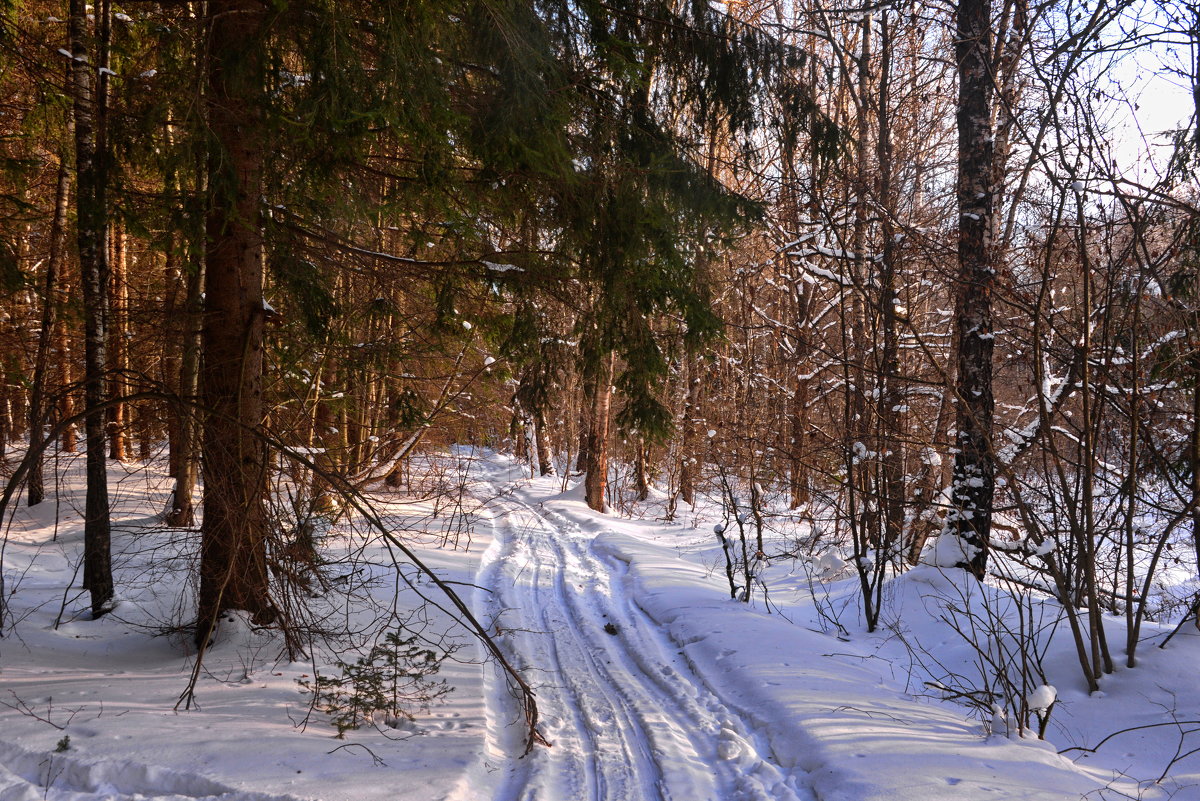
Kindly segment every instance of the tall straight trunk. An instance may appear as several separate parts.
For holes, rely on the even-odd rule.
[[[59,419],[68,419],[75,414],[75,398],[71,388],[73,381],[73,362],[70,339],[66,322],[60,316],[55,325],[53,335],[54,347],[57,357],[57,385],[59,389]],[[73,454],[76,450],[77,434],[74,426],[68,426],[62,430],[59,445],[61,452]],[[59,305],[65,304],[70,296],[69,282],[66,275],[61,275],[58,296]]]
[[[74,380],[74,359],[71,348],[71,342],[67,322],[62,314],[58,316],[53,329],[53,351],[56,355],[56,380],[58,389],[59,419],[68,419],[75,414],[75,394],[72,388]],[[71,298],[72,292],[71,276],[69,270],[60,270],[56,292],[56,301],[60,308],[65,308]],[[69,426],[63,429],[59,443],[60,451],[73,454],[76,450],[77,434],[75,426]],[[69,253],[64,243],[64,260],[69,262]]]
[[[600,512],[606,511],[606,497],[608,482],[609,431],[614,353],[601,356],[600,366],[590,398],[590,409],[588,425],[585,489],[585,499],[588,507]]]
[[[854,545],[854,555],[867,608],[868,629],[873,631],[874,612],[869,574],[860,567],[873,562],[865,559],[877,530],[875,520],[879,504],[870,502],[872,461],[858,456],[869,440],[870,428],[867,398],[870,392],[865,361],[870,352],[861,333],[870,323],[867,300],[861,288],[868,286],[866,270],[871,266],[867,259],[868,212],[873,200],[870,190],[873,177],[870,155],[871,123],[868,102],[871,84],[873,13],[864,13],[858,23],[859,49],[856,58],[855,128],[856,136],[853,180],[852,185],[854,211],[851,239],[852,260],[849,264],[854,287],[840,304],[844,392],[845,460],[847,519]]]
[[[582,403],[577,425],[578,433],[578,448],[574,472],[578,474],[585,474],[588,470],[592,425],[591,414],[597,386],[594,376],[584,375],[582,382]]]
[[[807,504],[809,499],[808,479],[804,453],[808,423],[809,380],[797,376],[789,404],[790,430],[788,479],[790,494],[789,508],[795,510]]]
[[[958,275],[956,284],[957,444],[951,485],[952,499],[951,528],[964,542],[964,559],[959,565],[982,579],[986,572],[991,521],[995,466],[991,444],[994,406],[992,383],[993,332],[992,299],[996,277],[991,237],[994,194],[994,160],[991,117],[994,80],[990,69],[991,37],[989,0],[959,0],[956,13],[957,32],[955,53],[959,82],[957,117],[958,133]]]
[[[701,368],[694,354],[687,352],[684,357],[684,379],[686,383],[684,406],[680,428],[680,440],[679,497],[691,507],[695,502],[695,487],[698,473],[697,442],[697,416],[700,410],[702,381],[700,374]]]
[[[880,503],[883,521],[883,551],[890,557],[902,540],[906,496],[904,472],[905,433],[901,430],[903,395],[900,384],[897,276],[899,253],[895,224],[898,205],[893,175],[894,171],[890,103],[892,45],[891,22],[888,11],[884,10],[879,18],[880,41],[876,152],[878,164],[878,201],[882,209],[880,231],[883,240],[878,277],[880,292],[880,323],[882,330],[882,346],[879,357],[880,391],[877,399],[880,440]]]
[[[527,428],[527,420],[524,411],[517,402],[510,419],[509,433],[513,441],[513,450],[515,459],[519,462],[532,461],[532,456],[529,450],[529,434]]]
[[[41,331],[36,356],[30,405],[30,448],[34,449],[42,443],[48,413],[46,391],[50,369],[49,359],[55,331],[58,324],[59,278],[65,259],[67,214],[69,202],[70,176],[67,161],[63,157],[59,165],[44,287],[43,307],[41,318]],[[41,503],[45,496],[44,484],[43,455],[39,455],[31,466],[27,483],[27,503],[31,506]]]
[[[789,509],[798,509],[809,502],[809,473],[805,456],[809,418],[809,405],[811,377],[800,372],[811,353],[809,321],[812,304],[812,292],[805,282],[798,278],[790,278],[789,307],[791,314],[791,334],[795,347],[795,368],[797,373],[788,406],[788,465]],[[793,239],[799,237],[802,215],[802,184],[796,165],[798,150],[795,137],[786,137],[784,145],[781,182],[783,220],[788,238]],[[811,155],[811,168],[816,175],[821,168],[820,159],[814,149]],[[786,124],[790,126],[799,126],[799,120],[789,119]],[[814,60],[811,70],[816,68]]]
[[[1133,600],[1137,587],[1136,550],[1139,473],[1139,442],[1141,437],[1140,378],[1141,363],[1139,349],[1142,345],[1137,338],[1137,332],[1141,326],[1141,292],[1134,295],[1132,316],[1130,356],[1130,385],[1128,389],[1130,396],[1127,475],[1128,488],[1127,503],[1124,522],[1125,569],[1123,580],[1126,599],[1125,609],[1126,627],[1126,667],[1136,668],[1136,653],[1139,637],[1139,619],[1134,610],[1139,605]]]
[[[104,614],[114,594],[110,550],[111,535],[105,452],[104,410],[107,331],[107,224],[103,126],[104,98],[103,73],[98,73],[93,59],[103,66],[104,55],[89,54],[85,0],[71,0],[69,25],[76,160],[77,240],[83,293],[85,341],[86,473],[83,585],[89,591],[93,616]],[[98,21],[103,26],[103,10]]]
[[[245,610],[259,623],[271,623],[276,615],[270,599],[266,554],[267,527],[264,500],[267,484],[267,453],[259,431],[263,416],[262,382],[264,314],[263,303],[263,241],[260,219],[263,162],[266,134],[261,105],[263,60],[262,43],[267,21],[267,5],[255,0],[209,0],[206,24],[208,51],[205,106],[210,137],[208,204],[206,219],[205,283],[201,393],[206,411],[202,437],[204,504],[196,637],[202,648],[208,641],[223,610]]]
[[[556,471],[554,461],[550,430],[549,432],[545,408],[539,407],[534,411],[535,429],[535,443],[540,475],[545,476],[555,475]]]
[[[649,462],[649,447],[644,436],[638,434],[635,445],[635,482],[636,500],[643,501],[648,499],[650,491]]]
[[[332,400],[335,395],[342,395],[335,390],[339,382],[336,360],[326,355],[323,367],[317,371],[317,382],[314,387],[313,440],[318,447],[312,458],[317,469],[312,476],[311,495],[314,511],[321,514],[331,513],[336,509],[337,501],[332,492],[328,477],[340,472],[339,462],[344,452],[339,442],[346,427],[338,425]]]
[[[200,441],[199,392],[204,275],[202,264],[195,264],[187,271],[183,321],[183,339],[178,371],[178,393],[182,404],[171,413],[177,420],[177,442],[172,442],[171,455],[175,483],[171,507],[166,522],[171,527],[190,527],[194,522],[194,491],[199,472]]]
[[[1191,466],[1191,516],[1193,544],[1198,566],[1200,566],[1200,383],[1196,382],[1200,374],[1200,357],[1194,354],[1189,361],[1193,377],[1193,416],[1190,448]],[[1200,7],[1193,6],[1191,31],[1193,64],[1192,79],[1193,112],[1200,116]],[[1193,252],[1200,248],[1196,225],[1193,221],[1190,230],[1188,248]],[[1200,150],[1200,123],[1193,129],[1193,145]],[[1193,332],[1200,328],[1200,314],[1193,317]],[[1200,613],[1196,617],[1196,626],[1200,629]]]
[[[1082,298],[1081,377],[1079,389],[1082,415],[1081,449],[1082,457],[1080,535],[1081,574],[1087,595],[1093,674],[1113,673],[1113,665],[1105,634],[1097,584],[1097,553],[1094,516],[1095,494],[1096,451],[1095,434],[1097,420],[1094,414],[1091,371],[1092,335],[1091,309],[1093,302],[1092,267],[1087,245],[1082,193],[1076,192],[1076,217],[1082,273]]]
[[[123,399],[127,393],[126,384],[126,371],[128,367],[127,318],[127,300],[128,296],[126,250],[124,233],[119,227],[111,232],[109,335],[109,345],[108,353],[111,370],[110,387],[110,404],[107,410],[109,437],[109,458],[124,462],[128,457],[128,409]]]
[[[181,295],[186,295],[185,284],[177,251],[179,236],[172,230],[165,257],[164,274],[166,289],[163,305],[166,327],[162,341],[159,361],[161,368],[160,380],[166,391],[179,395],[182,355],[185,338]],[[183,409],[169,408],[165,419],[168,448],[168,474],[173,478],[177,477],[179,470],[179,448]],[[172,179],[168,179],[165,192],[173,198],[177,193]]]
[[[1192,397],[1192,413],[1193,417],[1189,440],[1190,494],[1190,520],[1192,528],[1193,544],[1197,559],[1197,564],[1200,565],[1200,356],[1194,355],[1189,360],[1189,366],[1193,382]],[[1200,627],[1200,616],[1198,616],[1196,627]]]

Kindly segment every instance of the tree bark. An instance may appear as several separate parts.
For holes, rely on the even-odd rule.
[[[889,12],[885,9],[879,17],[880,44],[876,150],[878,165],[878,201],[881,208],[880,232],[882,236],[882,252],[878,264],[879,312],[882,341],[878,365],[880,386],[877,403],[880,438],[880,504],[883,524],[882,550],[890,557],[902,540],[906,495],[904,465],[905,433],[902,429],[904,396],[900,383],[899,347],[898,280],[899,249],[895,221],[899,204],[894,179],[894,164],[891,128],[890,91],[892,76],[892,30]]]
[[[178,393],[182,402],[181,407],[172,411],[172,415],[177,421],[177,442],[172,442],[171,459],[174,463],[173,474],[175,481],[171,507],[166,520],[167,525],[174,527],[190,527],[194,520],[194,491],[199,472],[200,453],[199,382],[202,326],[203,266],[198,264],[189,269],[186,278],[186,295],[184,304],[182,353],[179,362]]]
[[[54,341],[54,332],[58,324],[59,278],[65,260],[67,211],[69,206],[70,174],[66,158],[62,158],[59,165],[45,279],[39,343],[37,349],[30,405],[30,448],[35,449],[41,444],[48,415],[46,391],[51,347]],[[31,506],[41,503],[45,499],[44,478],[44,455],[39,455],[31,466],[27,486],[27,503]]]
[[[548,428],[545,408],[539,408],[534,412],[535,422],[535,443],[540,475],[545,476],[556,475],[556,470],[552,454],[551,434]]]
[[[952,497],[951,528],[964,542],[964,561],[959,565],[981,579],[985,576],[991,523],[995,465],[991,443],[994,406],[992,384],[993,329],[992,302],[996,274],[991,237],[994,194],[994,160],[991,117],[994,80],[990,70],[991,37],[989,0],[960,0],[956,13],[957,35],[955,56],[959,80],[957,119],[958,129],[958,276],[956,284],[957,408],[957,442],[951,486]]]
[[[245,610],[259,623],[271,623],[276,615],[270,599],[266,554],[267,525],[264,504],[268,464],[265,445],[259,436],[263,415],[262,383],[264,315],[263,302],[263,241],[260,212],[266,131],[261,107],[263,54],[262,43],[267,21],[267,6],[255,0],[210,0],[206,22],[208,49],[206,110],[211,141],[206,232],[202,396],[206,412],[202,438],[204,498],[196,640],[204,648],[223,610]]]
[[[111,403],[108,407],[109,458],[118,461],[126,461],[128,457],[128,411],[123,399],[127,393],[126,386],[126,371],[128,367],[127,320],[127,272],[125,240],[123,231],[118,227],[110,233],[111,249],[110,272],[109,344],[108,353],[111,372],[109,383]]]
[[[644,436],[639,434],[636,438],[635,449],[635,482],[636,500],[643,501],[648,499],[650,492],[649,461],[649,447]]]
[[[75,125],[76,169],[77,238],[84,306],[85,352],[85,401],[88,411],[85,421],[87,483],[85,509],[83,583],[89,592],[93,616],[98,617],[106,611],[114,594],[110,550],[111,535],[105,452],[105,419],[101,405],[106,399],[105,381],[107,330],[107,224],[103,126],[104,94],[102,74],[98,75],[87,45],[87,11],[83,0],[71,0],[69,26],[72,58],[71,73]],[[96,60],[103,64],[103,55],[97,55]]]
[[[596,511],[606,512],[606,496],[608,481],[609,431],[614,355],[610,353],[602,357],[600,367],[590,399],[590,409],[587,442],[585,489],[585,499],[588,506]]]
[[[695,505],[695,486],[698,474],[697,439],[696,425],[701,403],[701,377],[702,367],[693,354],[687,351],[684,358],[684,379],[687,384],[685,391],[684,407],[681,421],[679,491],[680,498],[691,507]]]

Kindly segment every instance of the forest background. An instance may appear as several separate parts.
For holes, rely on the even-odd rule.
[[[2,346],[0,441],[10,473],[3,505],[46,502],[48,455],[85,451],[88,476],[82,580],[95,618],[112,608],[108,464],[166,458],[175,488],[161,521],[194,549],[194,586],[179,619],[203,654],[227,609],[280,629],[294,654],[331,635],[307,613],[304,590],[321,571],[320,532],[346,514],[376,526],[364,489],[405,486],[414,454],[467,443],[511,451],[541,474],[582,474],[592,509],[617,511],[660,492],[670,519],[704,495],[721,498],[748,550],[727,557],[731,596],[750,598],[766,531],[805,523],[809,552],[838,547],[859,579],[864,627],[877,627],[885,580],[921,560],[1026,587],[1060,601],[1089,688],[1121,661],[1134,666],[1142,622],[1195,616],[1200,598],[1189,583],[1158,591],[1166,570],[1194,571],[1200,549],[1200,223],[1194,173],[1200,141],[1200,10],[1183,2],[965,1],[954,4],[691,3],[337,2],[7,2],[0,31]],[[1114,78],[1149,70],[1183,88],[1185,123],[1130,146],[1141,100]],[[1102,615],[1124,617],[1124,642],[1109,643]],[[1021,727],[1037,711],[1018,687]],[[8,591],[0,592],[0,627],[7,626]],[[1041,684],[1032,667],[1017,682]]]

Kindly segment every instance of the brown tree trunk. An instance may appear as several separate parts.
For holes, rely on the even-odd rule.
[[[167,333],[163,338],[160,360],[161,370],[160,379],[165,390],[179,396],[182,353],[185,338],[183,316],[184,311],[180,299],[186,292],[177,254],[178,236],[172,231],[165,258],[164,271],[166,290],[163,306]],[[181,433],[182,409],[168,408],[165,420],[168,449],[168,474],[174,478],[179,474],[179,448]],[[178,194],[171,179],[166,182],[166,191],[168,195]]]
[[[71,0],[69,25],[77,176],[77,239],[83,292],[85,340],[86,466],[87,483],[85,509],[83,584],[90,594],[93,617],[104,614],[114,594],[110,550],[111,535],[105,452],[104,412],[107,329],[107,226],[104,131],[104,74],[95,71],[107,61],[103,53],[88,55],[87,11],[83,0]],[[105,28],[106,4],[96,21]]]
[[[881,385],[877,401],[878,407],[881,476],[879,482],[883,530],[882,551],[890,558],[901,542],[905,508],[904,450],[906,438],[901,428],[904,395],[900,386],[897,273],[899,254],[895,222],[898,204],[893,176],[894,169],[891,127],[890,92],[892,76],[892,32],[890,13],[885,10],[880,15],[880,44],[876,150],[878,165],[878,200],[883,211],[880,222],[882,249],[878,277],[880,291],[879,310],[882,339],[878,368]]]
[[[126,371],[128,367],[127,318],[127,273],[126,252],[124,232],[118,226],[111,234],[109,333],[110,346],[108,350],[111,377],[109,382],[111,403],[108,408],[109,458],[119,461],[126,461],[128,457],[128,417],[126,404],[123,399],[126,394]]]
[[[681,426],[679,494],[680,498],[691,507],[695,502],[695,487],[698,470],[696,419],[700,411],[701,391],[701,368],[693,354],[687,353],[685,357],[684,379],[687,383]]]
[[[958,109],[958,278],[956,283],[957,413],[956,451],[951,486],[952,497],[951,528],[964,542],[964,560],[960,565],[982,580],[986,572],[991,521],[995,465],[991,444],[994,406],[992,384],[993,329],[992,302],[996,274],[990,238],[994,196],[994,165],[991,114],[994,81],[990,69],[991,37],[989,0],[960,0],[956,13],[957,33],[955,54],[959,80]]]
[[[539,408],[534,412],[535,422],[535,446],[541,476],[548,476],[556,474],[552,453],[551,435],[548,429],[545,409]]]
[[[608,482],[609,431],[614,354],[602,356],[600,367],[591,397],[587,443],[587,453],[585,487],[585,499],[588,507],[600,512],[606,511],[606,495]]]
[[[183,319],[183,338],[181,355],[178,361],[178,392],[181,404],[171,412],[178,425],[177,440],[171,443],[172,474],[175,481],[171,508],[168,513],[166,524],[175,527],[190,527],[194,520],[194,492],[199,472],[200,441],[199,384],[204,276],[202,263],[193,266],[187,271]]]
[[[340,441],[344,428],[337,425],[330,399],[335,395],[338,382],[337,368],[332,358],[327,358],[322,369],[317,372],[317,384],[315,388],[313,423],[313,440],[317,447],[311,458],[316,467],[310,488],[313,511],[319,514],[329,514],[337,509],[337,500],[331,492],[331,486],[328,477],[339,473],[339,459],[342,452]]]
[[[577,424],[578,434],[578,448],[574,472],[578,474],[585,474],[588,469],[592,425],[591,421],[592,409],[597,386],[594,377],[586,375],[586,370],[582,382],[582,402]]]
[[[643,501],[648,499],[650,491],[649,462],[649,449],[644,436],[638,435],[636,439],[635,449],[635,482],[636,500]]]
[[[789,457],[789,471],[788,478],[790,494],[789,508],[795,510],[807,504],[809,497],[808,477],[804,459],[805,444],[807,439],[809,382],[806,378],[797,377],[790,402],[790,439],[788,451]]]
[[[247,610],[258,623],[271,623],[276,615],[270,599],[266,552],[267,525],[264,504],[268,464],[265,445],[258,435],[263,416],[262,382],[264,317],[263,300],[263,241],[260,218],[265,128],[260,102],[263,83],[262,39],[267,23],[267,6],[256,0],[209,0],[206,23],[208,47],[206,110],[211,142],[206,233],[202,395],[206,411],[202,439],[204,490],[199,594],[196,637],[202,648],[208,641],[223,610]]]
[[[69,203],[70,177],[67,161],[63,157],[59,165],[54,208],[51,225],[41,321],[41,334],[37,349],[30,405],[30,449],[37,448],[42,442],[48,410],[46,400],[46,387],[49,380],[49,359],[55,331],[58,325],[59,277],[65,261],[67,212]],[[45,498],[44,479],[44,455],[39,455],[31,466],[27,483],[27,501],[30,506],[40,503]]]
[[[57,384],[59,391],[59,419],[69,419],[75,412],[75,398],[71,388],[73,380],[73,361],[70,338],[66,322],[60,314],[53,328],[54,351],[57,356]],[[60,271],[56,301],[61,308],[68,302],[71,295],[70,275],[65,271]],[[63,453],[74,453],[76,449],[77,432],[74,426],[68,426],[62,430],[59,446]]]

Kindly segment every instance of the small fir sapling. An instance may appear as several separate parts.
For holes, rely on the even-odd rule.
[[[453,690],[444,680],[431,680],[452,649],[441,653],[419,643],[416,635],[398,629],[389,633],[364,656],[351,663],[339,660],[335,665],[341,676],[315,673],[311,682],[306,676],[296,680],[301,689],[311,695],[310,709],[326,713],[337,730],[337,739],[344,739],[346,732],[360,728],[364,723],[396,729],[414,718],[414,709],[427,709],[431,702]]]

